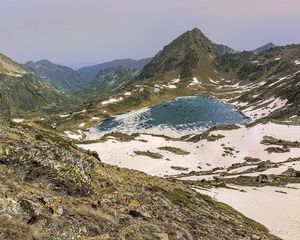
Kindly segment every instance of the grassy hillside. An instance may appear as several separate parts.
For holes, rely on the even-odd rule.
[[[6,110],[10,112],[11,116],[29,115],[30,116],[39,114],[44,113],[52,113],[58,111],[67,106],[71,108],[73,104],[77,102],[74,98],[67,94],[56,89],[52,86],[47,84],[39,79],[35,76],[31,74],[26,74],[21,77],[17,77],[0,74],[0,90],[1,102],[6,105]]]

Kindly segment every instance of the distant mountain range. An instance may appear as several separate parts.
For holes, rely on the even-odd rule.
[[[198,95],[218,98],[238,106],[254,119],[270,118],[287,119],[295,115],[300,115],[298,108],[300,104],[300,71],[299,67],[300,45],[293,45],[282,47],[276,47],[272,44],[268,44],[254,51],[237,52],[225,46],[217,46],[211,41],[198,29],[194,29],[181,35],[161,50],[156,55],[141,71],[134,79],[124,84],[124,78],[122,78],[122,85],[114,82],[114,88],[103,92],[97,97],[90,100],[84,104],[83,108],[87,108],[92,113],[105,112],[112,115],[167,101],[180,96],[187,96]],[[113,104],[106,104],[107,99],[113,99]],[[127,91],[131,95],[124,96]],[[114,99],[121,99],[117,103]]]
[[[126,59],[114,60],[114,61],[102,63],[97,65],[89,66],[84,67],[79,69],[78,72],[82,80],[83,81],[87,84],[91,81],[95,79],[98,74],[99,76],[99,72],[107,68],[116,67],[123,67],[140,70],[153,59],[151,58],[146,58],[140,60]]]
[[[55,64],[47,60],[43,60],[36,62],[28,62],[23,65],[18,64],[4,55],[0,55],[0,71],[2,78],[2,89],[10,89],[5,92],[2,90],[2,99],[6,98],[5,103],[9,105],[14,115],[20,112],[56,109],[66,103],[82,102],[89,99],[88,105],[93,108],[95,103],[109,95],[114,95],[126,91],[132,91],[135,85],[141,84],[148,85],[135,97],[134,104],[143,104],[144,101],[151,102],[153,97],[158,101],[168,98],[184,95],[202,94],[217,97],[222,99],[232,97],[242,100],[247,99],[248,103],[258,101],[254,98],[250,99],[249,92],[255,91],[254,95],[286,98],[290,101],[298,101],[298,89],[292,81],[298,79],[297,69],[293,70],[296,66],[298,50],[299,46],[295,45],[284,47],[277,47],[273,44],[269,43],[253,51],[238,52],[227,46],[213,43],[198,29],[196,28],[181,35],[156,54],[154,58],[150,58],[139,60],[126,59],[113,61],[96,65],[84,67],[76,71],[68,67]],[[289,76],[276,90],[263,83],[266,78],[276,77],[281,78]],[[235,87],[233,91],[221,91],[231,85],[237,86],[248,84],[250,80],[255,82],[258,87],[244,94],[240,87]],[[157,91],[155,85],[161,85],[159,98],[157,98]],[[135,95],[125,97],[129,99]],[[164,87],[170,85],[170,89]]]
[[[99,71],[96,77],[91,81],[90,82],[87,87],[77,93],[77,95],[82,97],[85,99],[92,98],[100,95],[106,93],[118,90],[134,81],[137,76],[139,75],[140,71],[139,69],[125,67],[123,66],[120,66],[116,67],[109,67]]]
[[[124,59],[116,60],[109,62],[102,63],[97,65],[83,67],[76,71],[71,68],[53,63],[47,60],[42,60],[35,62],[30,61],[22,65],[28,71],[36,75],[40,78],[57,87],[58,88],[68,92],[74,92],[81,91],[85,89],[93,88],[93,82],[95,83],[101,74],[102,71],[106,69],[105,74],[112,68],[124,67],[132,70],[133,72],[137,70],[141,70],[146,64],[150,62],[152,58],[145,59],[138,60],[128,59]]]
[[[191,69],[202,74],[211,74],[214,69],[207,69],[211,64],[211,60],[218,56],[220,57],[229,54],[233,54],[237,52],[228,46],[211,42],[199,29],[194,29],[182,35],[160,52],[153,58],[147,58],[139,60],[127,59],[121,59],[90,66],[83,67],[76,71],[69,67],[59,65],[44,59],[36,62],[30,61],[22,65],[26,70],[36,75],[43,80],[66,92],[74,93],[78,92],[78,96],[83,97],[86,99],[94,96],[103,94],[106,90],[118,88],[118,77],[114,82],[114,88],[102,85],[109,82],[107,78],[109,75],[112,76],[113,72],[119,67],[130,69],[127,81],[126,76],[122,74],[120,85],[121,87],[126,82],[132,82],[132,78],[135,77],[141,73],[138,79],[148,78],[155,73],[158,77],[162,77],[157,75],[157,71],[162,71],[166,75],[164,67],[169,68],[169,72],[170,76],[165,76],[175,78],[179,76],[183,77],[192,75]],[[256,54],[276,46],[273,43],[269,43],[253,51]],[[173,70],[177,68],[175,65],[179,66],[183,69],[175,73]],[[161,59],[161,63],[157,61],[158,56],[164,56],[165,59]],[[202,53],[208,49],[211,56]],[[104,77],[107,80],[99,84]],[[206,69],[207,73],[204,73],[203,69]],[[160,67],[154,67],[155,64]],[[183,57],[182,52],[186,55]],[[166,51],[169,56],[166,56]],[[194,55],[195,52],[199,55]],[[107,73],[111,70],[110,74]],[[199,34],[195,34],[197,31]],[[202,52],[199,50],[202,48]]]

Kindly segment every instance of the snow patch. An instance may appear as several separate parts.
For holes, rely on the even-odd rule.
[[[121,97],[117,98],[113,98],[106,101],[102,101],[102,105],[105,105],[115,103],[123,100],[123,98]]]
[[[18,123],[22,123],[26,120],[24,119],[12,119],[13,122]]]
[[[92,121],[100,120],[100,118],[96,117],[92,117],[91,120]]]
[[[219,83],[215,81],[210,78],[210,80],[209,78],[210,82],[214,83],[212,84],[217,84]]]
[[[256,107],[252,106],[241,111],[246,115],[246,116],[251,118],[252,120],[256,120],[261,118],[264,117],[268,116],[275,111],[284,107],[285,107],[288,102],[288,100],[287,99],[273,98],[271,98],[259,104],[259,105],[263,107],[255,109],[254,108]],[[270,103],[266,106],[262,106],[262,105],[266,103]]]
[[[60,118],[65,118],[69,116],[70,116],[70,114],[66,114],[64,115],[59,115]]]
[[[189,86],[193,86],[200,83],[196,77],[195,78],[194,76],[192,81],[189,85]]]
[[[76,114],[85,113],[86,111],[86,109],[83,110],[78,112],[74,112],[74,114]]]
[[[283,239],[296,240],[300,239],[299,211],[300,205],[300,194],[299,190],[300,184],[290,184],[286,187],[274,187],[268,186],[255,188],[251,187],[245,187],[230,185],[233,189],[225,188],[215,188],[208,190],[196,190],[201,193],[212,197],[216,200],[227,204],[234,208],[246,216],[264,225],[269,229],[271,233]],[[281,192],[286,192],[286,194],[279,193]]]
[[[79,124],[79,127],[83,127],[87,124],[83,122],[84,123]]]
[[[295,65],[300,65],[300,61],[298,60],[296,60],[294,61]]]
[[[71,139],[78,140],[82,139],[83,135],[81,130],[77,130],[77,133],[75,133],[71,131],[64,131],[64,132],[67,136],[67,137]]]
[[[180,82],[180,79],[175,79],[170,82],[173,84],[175,84]]]

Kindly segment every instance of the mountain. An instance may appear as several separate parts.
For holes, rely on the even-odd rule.
[[[105,69],[100,71],[97,75],[95,79],[91,81],[87,87],[81,91],[78,92],[77,95],[82,97],[85,99],[95,97],[105,93],[107,93],[115,91],[133,82],[140,72],[140,70],[121,66],[117,67],[109,67]]]
[[[235,50],[225,45],[219,44],[213,44],[216,52],[218,56],[222,56],[226,54],[232,54],[236,52]]]
[[[99,96],[84,103],[80,110],[87,109],[90,115],[85,115],[86,121],[95,114],[102,113],[101,119],[117,114],[168,101],[181,96],[192,96],[197,95],[217,98],[238,106],[250,118],[261,121],[275,118],[279,121],[291,121],[287,118],[300,114],[298,109],[300,92],[299,77],[300,50],[298,45],[291,45],[283,47],[270,48],[256,55],[253,51],[238,52],[224,55],[218,53],[214,44],[198,29],[194,29],[183,34],[166,46],[142,69],[140,74],[127,84],[104,92]],[[71,127],[80,124],[79,120],[71,118],[71,122],[62,121],[58,123],[63,128],[67,123]],[[130,95],[123,95],[130,91]],[[113,79],[111,74],[109,80]]]
[[[267,49],[259,54],[255,54],[252,52],[246,52],[230,55],[226,55],[218,59],[220,70],[232,73],[235,80],[233,84],[237,84],[242,87],[241,91],[232,102],[240,103],[241,105],[246,104],[242,109],[246,109],[248,113],[252,114],[252,117],[256,119],[262,118],[288,120],[291,116],[300,115],[299,105],[300,105],[300,55],[300,45],[290,45],[286,46]]]
[[[217,53],[213,44],[199,29],[196,28],[183,34],[162,49],[142,71],[140,75],[140,79],[147,79],[153,81],[160,79],[161,80],[169,80],[179,78],[183,79],[187,78],[191,78],[196,76],[200,79],[206,79],[209,77],[214,77],[217,75],[214,71],[212,64],[217,55]]]
[[[150,62],[152,58],[147,58],[145,59],[138,60],[128,59],[114,60],[114,61],[102,63],[97,65],[89,66],[84,67],[79,69],[78,72],[81,78],[85,85],[89,85],[90,81],[94,80],[100,71],[110,67],[121,67],[119,66],[136,69],[141,70],[146,64]]]
[[[3,74],[13,76],[21,76],[27,73],[25,69],[20,65],[8,57],[0,53],[0,74]]]
[[[30,72],[36,75],[40,78],[45,80],[49,83],[65,91],[72,92],[77,91],[80,89],[81,85],[80,75],[75,71],[72,69],[68,67],[55,64],[47,60],[39,60],[41,61],[34,62],[30,61],[24,64],[23,66]]]
[[[269,49],[274,48],[277,46],[271,42],[269,43],[268,43],[252,51],[256,54],[259,54],[264,51]]]
[[[31,115],[56,111],[67,105],[72,105],[73,101],[76,102],[70,95],[58,90],[51,85],[46,83],[33,74],[29,73],[17,63],[5,56],[1,54],[0,71],[0,106],[5,107],[1,112],[1,117],[6,119],[10,117],[26,114]]]

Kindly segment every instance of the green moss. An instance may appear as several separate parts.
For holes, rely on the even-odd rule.
[[[192,197],[190,193],[181,189],[177,188],[178,189],[175,189],[170,192],[166,192],[165,194],[173,203],[178,204],[182,204],[187,207],[190,205],[190,201],[191,197]]]

